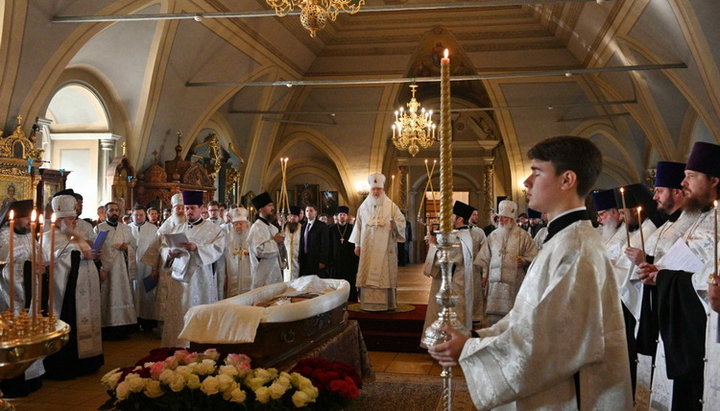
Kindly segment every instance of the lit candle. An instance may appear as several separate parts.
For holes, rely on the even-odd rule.
[[[395,174],[391,175],[391,180],[390,197],[391,201],[394,194],[395,186]]]
[[[642,229],[642,222],[643,224],[642,215],[642,207],[637,207],[637,216],[639,224],[640,237],[641,241],[641,248],[643,252],[645,252],[644,235]]]
[[[43,243],[44,223],[44,215],[40,214],[38,218],[39,222],[38,234],[39,240],[39,254],[42,258]]]
[[[452,160],[451,143],[452,139],[451,130],[450,96],[451,92],[450,87],[450,62],[448,49],[445,49],[444,56],[441,60],[441,114],[440,158],[440,168],[441,172],[440,187],[441,194],[440,215],[440,231],[448,233],[452,231],[453,227],[451,219],[453,186],[452,175]]]
[[[625,221],[625,227],[627,242],[627,247],[630,247],[630,239],[629,226],[627,221]],[[621,187],[620,190],[622,202],[622,205],[623,209],[627,209],[624,193],[624,187]]]
[[[31,255],[32,261],[31,259],[32,298],[32,313],[33,317],[37,317],[38,307],[38,302],[41,294],[36,281],[36,265],[35,267],[36,259],[36,252],[35,241],[37,218],[37,213],[35,209],[33,209],[31,215],[30,229],[31,247]]]
[[[14,228],[15,224],[14,217],[14,210],[10,210],[9,215],[9,255],[8,259],[9,271],[9,306],[10,312],[14,314],[15,283],[14,268]]]
[[[52,318],[54,309],[53,307],[54,295],[54,275],[55,253],[55,236],[56,218],[56,214],[52,213],[51,217],[50,240],[50,253],[49,274],[48,279],[49,283],[48,290],[49,288],[48,296],[48,309],[49,317]]]

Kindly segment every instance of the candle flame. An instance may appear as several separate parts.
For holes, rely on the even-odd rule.
[[[52,213],[51,218],[51,223],[55,225],[56,219],[57,218],[55,213]]]
[[[37,213],[35,209],[33,209],[31,215],[31,221],[36,221],[37,217]]]
[[[624,193],[624,187],[620,187],[620,192],[623,193]]]
[[[9,220],[13,220],[14,218],[14,210],[10,210],[9,215]]]
[[[446,48],[444,51],[444,58],[448,58],[449,56],[449,50]]]
[[[640,207],[637,207],[637,211],[639,212],[642,211],[642,207],[638,206]]]
[[[716,209],[718,205],[718,201],[716,199],[714,202],[714,206]]]

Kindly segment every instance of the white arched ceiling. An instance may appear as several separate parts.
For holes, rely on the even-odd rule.
[[[60,89],[51,99],[45,116],[53,121],[52,128],[53,132],[72,131],[76,131],[80,130],[98,132],[105,132],[110,130],[110,124],[107,112],[103,103],[95,92],[86,86],[81,84],[76,83],[74,84],[69,84]]]

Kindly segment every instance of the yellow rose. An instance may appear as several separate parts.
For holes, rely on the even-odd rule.
[[[303,388],[300,391],[304,393],[309,396],[313,400],[318,397],[319,393],[319,389],[311,385]]]
[[[123,401],[123,400],[127,399],[130,393],[129,384],[127,381],[122,381],[124,382],[119,383],[115,391],[116,397],[119,401]]]
[[[254,391],[255,391],[264,385],[266,381],[262,378],[256,377],[252,377],[250,378],[246,378],[245,380],[245,384]]]
[[[269,388],[270,396],[274,399],[278,399],[282,397],[289,387],[284,385],[277,382],[274,382]]]
[[[215,369],[216,362],[214,360],[210,359],[204,359],[203,361],[198,364],[197,364],[195,368],[195,372],[199,375],[208,375],[214,373]]]
[[[167,369],[166,369],[159,375],[158,379],[163,383],[167,385],[170,385],[174,379],[175,373],[174,371]]]
[[[200,380],[198,375],[192,374],[186,378],[187,387],[193,390],[200,388],[201,384]]]
[[[129,374],[126,378],[127,383],[128,381],[130,392],[140,392],[144,389],[147,379],[142,378],[135,374]]]
[[[183,377],[187,377],[188,375],[192,374],[193,370],[195,364],[193,362],[192,366],[185,365],[179,366],[175,369],[175,373],[182,375]]]
[[[240,388],[236,388],[230,393],[231,397],[230,401],[232,402],[239,403],[243,403],[246,399],[246,392]]]
[[[239,373],[236,367],[231,365],[224,365],[219,367],[218,372],[219,374],[223,375],[227,375],[233,377],[238,375]]]
[[[305,406],[308,402],[311,402],[311,399],[305,392],[301,391],[296,391],[292,396],[292,401],[296,408],[300,408]]]
[[[261,387],[256,390],[255,389],[256,400],[259,402],[264,404],[268,402],[270,398],[270,393],[268,388],[266,387]]]
[[[160,381],[154,380],[149,380],[145,386],[144,392],[147,397],[152,398],[156,398],[162,396],[164,392],[161,387]]]
[[[219,393],[219,382],[217,378],[212,376],[208,376],[203,380],[200,388],[205,394],[209,395],[213,395]]]
[[[219,385],[219,391],[223,391],[224,392],[229,390],[234,382],[234,379],[230,376],[223,374],[221,374],[216,377]]]
[[[174,392],[178,392],[182,391],[185,387],[185,378],[181,375],[176,373],[173,380],[169,385],[170,389]]]

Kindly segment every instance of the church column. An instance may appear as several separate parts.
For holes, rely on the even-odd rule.
[[[109,194],[111,182],[108,182],[108,166],[112,160],[115,150],[116,142],[122,137],[113,133],[108,138],[100,139],[99,142],[100,148],[98,157],[98,193],[100,193],[98,200],[103,203],[109,200],[111,198],[110,193]]]
[[[52,143],[49,126],[52,124],[52,120],[47,119],[43,118],[37,118],[36,123],[39,127],[37,134],[39,137],[36,143],[37,145],[39,142],[39,148],[43,150],[43,162],[49,165],[52,164]]]

